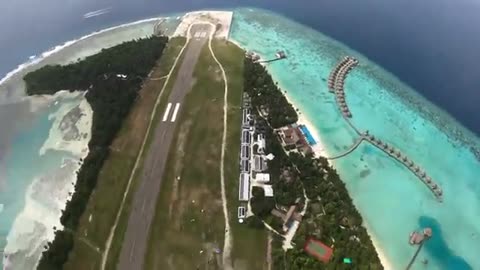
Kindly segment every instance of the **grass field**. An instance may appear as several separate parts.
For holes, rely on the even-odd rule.
[[[196,84],[186,98],[182,113],[179,117],[180,124],[177,128],[175,138],[169,156],[149,240],[144,269],[148,270],[159,269],[221,269],[221,256],[213,251],[217,248],[222,249],[225,228],[220,195],[220,158],[223,123],[223,105],[224,85],[219,68],[211,56],[207,46],[204,47],[195,71]],[[266,255],[266,232],[246,228],[237,222],[238,190],[238,179],[239,169],[238,160],[240,141],[241,101],[243,86],[243,51],[233,44],[222,41],[213,41],[213,48],[218,59],[224,67],[229,80],[227,144],[225,170],[230,222],[232,227],[234,239],[234,247],[232,255],[235,262],[235,269],[263,269]]]
[[[151,80],[146,81],[134,106],[129,116],[111,147],[111,153],[104,165],[98,179],[98,183],[89,201],[87,208],[80,221],[79,228],[76,234],[74,247],[64,268],[66,270],[80,270],[99,269],[101,258],[110,229],[113,224],[133,166],[145,134],[155,101],[161,90],[165,81],[163,77],[167,75],[174,61],[185,41],[185,38],[175,38],[170,40],[161,58],[151,74]],[[163,93],[162,98],[169,94]]]
[[[228,99],[229,103],[227,138],[227,147],[225,165],[225,175],[230,224],[233,236],[233,247],[232,254],[235,270],[249,270],[266,269],[267,234],[266,230],[258,230],[249,228],[244,224],[238,223],[237,213],[237,209],[239,205],[238,196],[239,165],[241,126],[241,121],[242,113],[241,109],[243,86],[243,68],[244,52],[231,43],[215,42],[213,48],[217,57],[224,67],[229,81],[229,95]]]

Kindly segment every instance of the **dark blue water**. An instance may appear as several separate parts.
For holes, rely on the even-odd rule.
[[[480,1],[472,0],[403,0],[399,1],[377,0],[338,0],[334,1],[288,0],[189,0],[164,1],[144,0],[85,0],[81,1],[49,0],[40,1],[32,0],[16,0],[1,4],[0,13],[0,77],[26,60],[28,56],[42,52],[51,47],[101,28],[160,14],[200,9],[248,6],[263,8],[275,11],[309,26],[342,42],[365,55],[385,68],[452,115],[475,133],[480,134],[480,122],[475,116],[479,110],[480,98],[480,77],[477,71],[477,64],[480,60],[480,34],[478,30],[480,23]],[[84,20],[82,16],[86,12],[112,6],[112,13]]]
[[[455,250],[451,249],[448,244],[442,236],[442,231],[441,226],[438,221],[433,218],[425,216],[419,218],[420,230],[429,226],[432,230],[433,237],[426,242],[424,246],[424,250],[434,257],[446,270],[474,270],[461,256],[461,254],[456,254]]]

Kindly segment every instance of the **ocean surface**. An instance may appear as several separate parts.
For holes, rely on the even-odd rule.
[[[158,1],[108,0],[98,1],[94,0],[72,1],[48,0],[42,1],[41,5],[35,0],[3,1],[0,8],[0,77],[32,57],[65,42],[104,28],[159,15],[202,9],[225,9],[237,7],[256,7],[274,11],[311,27],[355,49],[394,74],[421,94],[451,114],[459,121],[480,135],[480,121],[475,117],[478,111],[480,80],[477,70],[478,61],[480,57],[480,37],[478,29],[480,22],[480,0],[426,0],[422,1],[410,0],[395,1],[389,0],[339,0],[335,1],[287,0],[195,0]],[[108,13],[85,19],[85,14],[108,8]]]
[[[244,47],[256,51],[266,58],[272,57],[278,49],[286,50],[288,58],[270,65],[269,69],[301,111],[315,126],[331,155],[340,153],[354,142],[356,135],[341,118],[332,95],[327,91],[325,80],[334,64],[345,55],[355,55],[361,63],[346,79],[347,100],[354,116],[352,120],[360,129],[369,131],[400,149],[423,168],[444,189],[444,203],[438,203],[428,189],[406,169],[367,144],[363,144],[349,156],[334,163],[345,182],[371,233],[395,269],[403,269],[415,250],[407,244],[410,231],[428,226],[434,229],[434,237],[426,244],[419,257],[429,259],[428,269],[480,269],[476,251],[480,250],[480,164],[471,150],[480,147],[479,138],[460,124],[462,123],[480,135],[480,122],[475,117],[480,97],[476,92],[480,83],[475,61],[480,59],[480,37],[476,33],[480,17],[474,16],[480,7],[475,1],[462,0],[453,4],[444,0],[423,2],[407,1],[387,3],[377,0],[312,3],[308,1],[224,1],[216,0],[192,1],[180,0],[170,4],[121,0],[62,2],[47,0],[39,7],[30,0],[21,0],[2,4],[0,11],[0,74],[6,74],[28,60],[33,64],[0,84],[0,246],[17,266],[11,269],[31,269],[39,255],[46,238],[51,237],[60,203],[52,204],[40,191],[32,201],[32,189],[45,191],[45,187],[56,187],[64,192],[72,181],[78,156],[68,152],[51,150],[40,156],[39,152],[54,125],[51,115],[60,112],[59,106],[77,106],[83,97],[61,97],[47,101],[23,97],[23,73],[46,64],[67,63],[123,41],[149,35],[155,21],[146,21],[87,37],[65,48],[57,47],[54,53],[42,53],[63,43],[105,28],[162,14],[171,14],[173,28],[178,11],[241,6],[255,6],[273,10],[285,16],[281,16],[262,10],[244,8],[236,10],[231,36]],[[39,224],[38,212],[52,215],[45,224]],[[413,269],[425,269],[419,262]],[[99,16],[88,17],[99,9]],[[22,256],[29,258],[21,265]],[[286,17],[309,26],[300,25]],[[37,206],[46,211],[33,210]]]
[[[392,75],[363,56],[344,45],[307,27],[275,14],[246,9],[236,11],[231,37],[242,46],[258,53],[265,59],[274,58],[277,50],[282,49],[287,53],[287,59],[267,64],[268,68],[287,95],[316,128],[330,156],[341,154],[354,144],[358,136],[348,125],[342,117],[335,102],[334,95],[328,92],[326,81],[332,68],[346,55],[355,56],[361,63],[347,77],[345,86],[346,98],[353,115],[352,121],[362,132],[366,130],[399,149],[424,169],[444,189],[444,203],[439,203],[425,185],[405,167],[367,143],[363,144],[348,156],[333,162],[361,213],[368,229],[394,269],[404,269],[416,249],[408,244],[409,233],[427,227],[433,228],[433,239],[425,244],[413,269],[425,269],[420,261],[426,258],[429,262],[428,269],[480,269],[478,254],[480,247],[480,162],[470,150],[471,146],[480,148],[480,140],[442,111]]]

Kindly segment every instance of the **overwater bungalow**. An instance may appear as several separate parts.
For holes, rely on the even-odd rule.
[[[441,189],[438,189],[437,191],[437,195],[440,196],[442,196],[443,193]]]
[[[395,155],[396,153],[397,158],[401,158],[402,155],[400,151],[396,150]]]
[[[432,183],[431,186],[432,189],[436,190],[438,187],[438,185],[434,183]]]
[[[432,235],[432,229],[428,227],[424,229],[423,232],[424,236],[428,238],[430,238]]]
[[[418,166],[414,166],[414,171],[418,173],[420,169]]]
[[[427,176],[426,175],[425,180],[429,185],[432,181],[432,180],[429,176]]]

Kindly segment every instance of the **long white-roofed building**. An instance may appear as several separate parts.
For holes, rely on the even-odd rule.
[[[250,197],[250,178],[249,174],[245,173],[241,173],[243,174],[240,174],[239,189],[239,201],[248,201]]]

